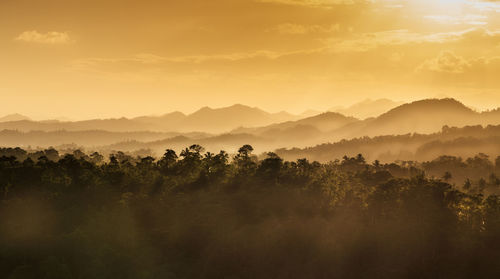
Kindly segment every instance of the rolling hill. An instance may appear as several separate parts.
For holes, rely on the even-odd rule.
[[[318,115],[294,121],[289,121],[270,125],[256,128],[239,128],[232,131],[237,133],[246,132],[250,132],[256,134],[262,134],[266,133],[270,131],[282,131],[290,129],[299,126],[308,126],[312,127],[321,132],[325,132],[341,128],[347,125],[352,123],[359,122],[359,120],[355,118],[351,117],[347,117],[338,113],[331,112],[327,112]]]
[[[390,135],[396,134],[397,135],[411,133],[431,133],[439,131],[444,125],[459,127],[470,125],[477,125],[500,124],[500,114],[496,117],[476,112],[454,99],[427,99],[402,105],[390,110],[376,118],[367,119],[354,125],[346,126],[329,133],[336,138],[349,138],[365,136]]]
[[[304,148],[278,149],[275,152],[286,160],[295,160],[301,158],[323,162],[333,161],[347,155],[352,157],[362,153],[368,161],[379,160],[383,162],[406,161],[419,161],[421,162],[433,159],[443,155],[457,156],[465,158],[474,156],[480,153],[489,154],[493,159],[500,154],[500,125],[478,126],[468,126],[461,128],[450,127],[445,127],[437,133],[423,134],[390,135],[371,137],[364,137],[317,145],[313,147]]]
[[[377,117],[382,114],[390,110],[403,104],[403,102],[397,102],[387,99],[380,99],[374,100],[368,99],[361,102],[355,104],[346,108],[344,107],[334,107],[328,110],[334,112],[336,112],[348,116],[364,119],[373,117]]]
[[[11,114],[1,117],[0,118],[0,122],[8,122],[15,121],[32,120],[28,117],[20,114]]]
[[[276,113],[269,113],[257,108],[254,108],[242,105],[235,105],[230,107],[214,109],[206,107],[188,115],[178,112],[169,113],[161,116],[145,116],[129,119],[130,118],[108,119],[97,119],[71,122],[55,121],[33,121],[28,119],[16,118],[7,118],[7,121],[0,123],[0,130],[39,131],[53,131],[64,130],[71,131],[102,130],[114,132],[148,131],[161,132],[195,132],[218,133],[226,132],[241,126],[250,127],[269,125],[273,123],[299,119],[301,117],[284,112]]]
[[[159,116],[146,116],[129,119],[125,118],[118,119],[92,120],[73,122],[47,121],[38,122],[27,120],[6,122],[0,123],[0,146],[28,145],[44,147],[68,144],[76,144],[80,146],[132,151],[136,149],[151,149],[158,153],[167,148],[181,148],[195,143],[204,145],[211,151],[225,150],[233,151],[243,144],[253,144],[257,153],[282,148],[304,148],[324,143],[340,142],[342,140],[361,139],[366,137],[379,138],[412,134],[433,134],[441,131],[444,126],[461,127],[476,125],[500,125],[500,110],[478,112],[453,99],[427,99],[402,105],[392,109],[375,118],[361,120],[333,112],[329,112],[301,119],[297,116],[286,113],[271,114],[257,108],[240,105],[217,109],[206,107],[188,115],[179,112],[175,112]],[[415,150],[416,145],[408,141],[404,143],[384,140],[385,147],[373,147],[369,154],[380,154],[388,150]],[[188,131],[211,131],[214,133],[193,133]],[[177,132],[164,132],[172,130]],[[239,126],[247,126],[234,129]],[[364,149],[358,146],[360,151]]]

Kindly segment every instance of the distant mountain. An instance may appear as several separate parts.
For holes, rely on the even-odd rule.
[[[184,113],[176,111],[176,112],[169,113],[159,116],[144,116],[138,117],[131,119],[131,122],[140,123],[144,129],[155,131],[177,131],[180,124],[186,117]]]
[[[377,160],[388,163],[400,160],[403,161],[418,161],[422,162],[436,158],[444,155],[455,156],[459,156],[463,158],[472,157],[480,153],[488,154],[493,160],[500,154],[500,125],[484,127],[478,125],[474,126],[468,126],[461,128],[445,127],[437,133],[427,134],[390,135],[373,137],[365,137],[339,141],[331,143],[322,144],[306,148],[278,149],[275,152],[286,160],[294,160],[302,158],[324,162],[332,161],[336,159],[342,159],[343,156],[355,156],[360,153],[370,162]]]
[[[207,107],[202,108],[194,113],[187,116],[180,124],[177,130],[180,131],[202,131],[223,132],[227,132],[237,127],[252,127],[265,125],[299,118],[299,117],[285,112],[273,113],[266,112],[260,109],[237,104],[226,108],[214,109]]]
[[[202,138],[195,138],[184,136],[178,136],[160,140],[148,142],[140,141],[128,141],[120,142],[110,145],[100,147],[97,149],[106,152],[117,150],[129,152],[133,152],[139,150],[150,150],[157,155],[162,155],[167,148],[179,151],[194,144],[198,144],[204,147],[206,151],[214,153],[224,150],[230,153],[234,153],[243,145],[251,143],[257,152],[262,152],[271,150],[279,144],[279,143],[272,140],[248,134],[222,134],[215,136],[209,136]]]
[[[149,131],[168,131],[166,130],[157,129],[153,124],[147,124],[125,118],[121,118],[119,119],[100,119],[70,122],[63,122],[55,120],[47,121],[35,121],[27,120],[4,122],[0,122],[0,130],[16,130],[25,132],[32,131],[61,131],[59,130],[74,131],[103,130],[113,132]]]
[[[227,132],[238,127],[252,127],[268,125],[279,122],[301,119],[301,117],[284,112],[274,113],[269,113],[257,108],[254,108],[242,105],[235,105],[229,107],[214,109],[207,107],[201,109],[192,114],[186,115],[180,112],[169,113],[161,116],[143,116],[130,119],[126,118],[112,119],[97,119],[71,122],[51,121],[32,121],[28,119],[20,118],[10,118],[5,121],[0,123],[0,130],[6,129],[10,130],[29,131],[50,131],[65,130],[70,131],[103,130],[117,132],[146,131],[169,132],[194,132],[219,133]]]
[[[376,118],[366,120],[355,125],[347,126],[331,133],[345,138],[349,138],[363,136],[370,136],[400,134],[415,133],[432,133],[438,131],[445,125],[452,126],[461,127],[469,125],[500,123],[500,116],[496,119],[491,119],[487,121],[480,113],[476,112],[454,99],[427,99],[399,106],[383,114]]]
[[[45,121],[38,122],[27,120],[0,122],[0,145],[37,145],[44,146],[75,143],[84,146],[110,146],[120,142],[122,147],[165,148],[170,148],[169,143],[179,147],[193,143],[204,143],[215,149],[229,149],[245,143],[254,145],[259,152],[272,150],[283,147],[289,148],[296,147],[302,148],[328,142],[386,135],[429,134],[441,131],[443,126],[460,127],[475,125],[500,125],[500,109],[483,112],[478,112],[453,99],[428,99],[402,105],[392,109],[375,118],[361,120],[333,112],[329,112],[301,119],[297,116],[285,112],[269,113],[257,108],[240,105],[215,109],[206,107],[187,115],[180,112],[175,112],[159,116],[146,116],[129,119],[125,118],[115,119],[99,119],[73,122]],[[195,134],[190,131],[200,132]]]
[[[284,122],[256,128],[241,128],[233,130],[232,133],[246,133],[280,141],[281,141],[282,146],[304,146],[310,144],[316,144],[320,142],[330,140],[327,132],[339,129],[353,123],[361,122],[357,119],[352,117],[347,117],[338,113],[328,112],[311,117],[305,118],[300,120]]]
[[[321,111],[313,110],[307,110],[305,111],[299,115],[300,117],[305,118],[312,117],[318,115],[322,113]]]
[[[145,123],[150,123],[160,121],[164,124],[165,123],[176,123],[183,120],[186,116],[184,113],[176,111],[176,112],[169,113],[159,116],[144,116],[133,118],[131,119],[134,121]]]
[[[355,104],[347,108],[337,106],[330,109],[329,111],[336,112],[340,113],[347,116],[352,116],[357,118],[364,119],[372,117],[376,117],[398,106],[403,104],[403,102],[397,102],[387,99],[380,99],[374,100],[368,99],[361,102]]]
[[[168,138],[182,136],[178,133],[152,132],[114,132],[94,130],[84,131],[53,131],[49,132],[41,131],[37,131],[23,132],[11,130],[2,130],[0,133],[0,146],[5,147],[29,147],[27,146],[47,148],[51,146],[55,146],[67,144],[75,144],[79,146],[90,147],[109,145],[119,142],[134,141],[145,141],[145,142],[161,140]],[[209,137],[212,135],[201,133],[187,133],[181,135],[194,140]]]
[[[441,130],[443,126],[463,127],[470,125],[500,125],[500,109],[481,113],[474,111],[455,99],[427,99],[402,105],[392,109],[375,118],[360,120],[337,113],[330,112],[296,121],[290,121],[257,128],[242,128],[232,131],[236,133],[248,133],[264,137],[281,140],[283,147],[292,145],[301,146],[323,142],[328,142],[368,136],[372,137],[383,135],[401,135],[413,133],[427,134],[434,133]]]
[[[315,116],[302,119],[294,121],[289,121],[256,128],[242,128],[234,130],[233,132],[249,132],[257,134],[261,134],[267,132],[271,130],[283,130],[288,129],[299,126],[309,126],[313,127],[318,130],[324,132],[329,131],[343,127],[349,123],[358,122],[359,120],[355,118],[351,117],[347,117],[338,113],[331,112],[327,112]]]
[[[4,116],[5,117],[0,117],[0,122],[20,121],[25,120],[32,120],[28,117],[20,114],[15,113],[17,114],[12,114]]]

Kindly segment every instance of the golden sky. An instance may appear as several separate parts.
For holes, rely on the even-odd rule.
[[[472,0],[168,0],[0,0],[0,94],[2,102],[2,114],[17,112],[40,118],[65,116],[75,119],[156,114],[177,110],[189,112],[203,106],[217,107],[241,103],[273,111],[301,112],[307,109],[323,110],[340,105],[348,105],[367,98],[390,98],[400,102],[430,97],[454,97],[478,108],[500,107],[500,1]]]

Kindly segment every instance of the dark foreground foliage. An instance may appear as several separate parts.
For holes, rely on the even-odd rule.
[[[485,195],[483,190],[469,183],[462,192],[444,181],[450,178],[447,174],[441,179],[430,179],[417,167],[374,164],[367,164],[361,156],[327,164],[312,163],[305,160],[286,162],[273,153],[259,162],[251,154],[252,148],[245,145],[231,161],[226,153],[204,154],[201,147],[195,145],[183,151],[179,156],[169,149],[159,161],[149,157],[134,159],[115,155],[105,162],[98,155],[74,154],[53,161],[44,154],[35,161],[29,157],[21,161],[13,157],[0,157],[0,277],[5,278],[372,278],[497,278],[500,274],[500,199],[495,195]]]

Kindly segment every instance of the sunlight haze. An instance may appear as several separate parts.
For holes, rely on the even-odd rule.
[[[500,104],[498,71],[500,67],[500,2],[475,0],[408,0],[341,1],[337,0],[216,0],[162,1],[158,0],[124,1],[5,0],[0,2],[0,60],[0,92],[4,106],[4,114],[21,113],[37,119],[64,117],[83,119],[161,114],[173,111],[193,112],[204,106],[221,107],[240,103],[274,112],[283,111],[298,113],[311,109],[323,111],[335,106],[348,106],[368,98],[374,99],[385,98],[404,102],[433,97],[453,97],[480,109],[494,108]]]
[[[222,279],[305,279],[500,278],[500,0],[0,0],[0,278],[10,279],[57,278],[92,279]]]

